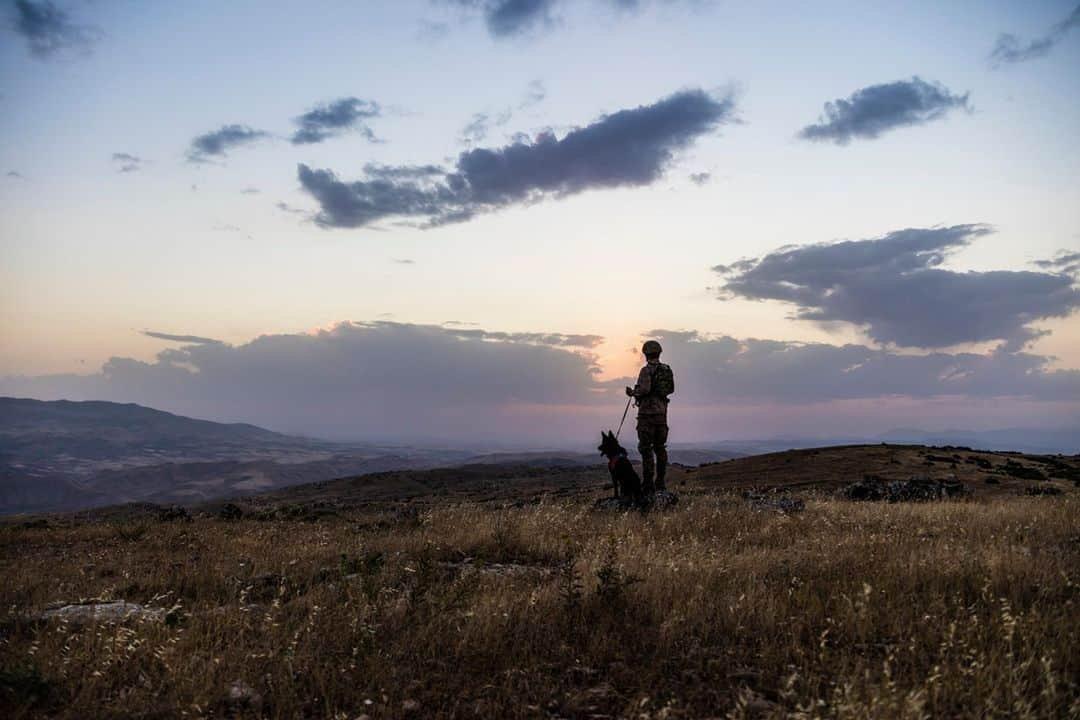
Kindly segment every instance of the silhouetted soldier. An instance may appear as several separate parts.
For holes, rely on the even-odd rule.
[[[637,419],[638,447],[642,457],[643,489],[648,493],[665,489],[665,477],[668,457],[666,447],[668,436],[667,414],[668,396],[674,392],[674,377],[671,368],[660,361],[661,344],[654,340],[649,340],[641,347],[648,363],[641,369],[636,386],[626,388],[627,395],[635,398],[638,409]]]

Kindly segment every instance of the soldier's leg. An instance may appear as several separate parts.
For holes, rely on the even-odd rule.
[[[666,447],[669,429],[666,423],[656,425],[653,437],[653,444],[656,460],[656,479],[655,483],[658,490],[666,490],[665,481],[666,469],[668,462],[668,456]]]
[[[642,458],[643,491],[647,493],[653,492],[654,488],[653,482],[655,465],[654,464],[652,430],[651,425],[646,422],[639,421],[637,425],[637,432],[639,441],[638,448]]]

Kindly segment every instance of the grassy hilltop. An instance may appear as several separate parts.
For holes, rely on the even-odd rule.
[[[675,509],[644,515],[593,512],[590,500],[605,493],[599,471],[580,480],[566,468],[554,489],[543,490],[544,471],[531,468],[526,492],[505,470],[492,469],[487,484],[461,470],[467,492],[455,495],[451,478],[417,472],[407,497],[393,501],[386,476],[320,484],[244,505],[245,517],[230,521],[193,509],[194,521],[159,522],[131,512],[0,526],[0,704],[11,717],[317,717],[698,718],[707,717],[966,718],[1080,717],[1080,524],[1080,492],[1062,478],[1039,482],[1014,466],[1069,472],[1076,462],[984,453],[989,468],[939,450],[850,448],[748,458],[676,473],[673,482],[684,498]],[[854,503],[836,498],[813,463],[824,454],[862,468],[883,451],[881,465],[898,473],[934,465],[996,477],[968,499],[919,504]],[[116,624],[31,620],[51,603],[84,598],[125,599],[160,611]],[[795,485],[806,511],[788,514],[748,504],[736,490],[773,467],[793,466],[783,478],[771,470],[769,483]],[[1058,486],[1059,496],[1029,497],[1023,491],[1034,484]],[[363,496],[364,482],[378,487],[378,496]]]

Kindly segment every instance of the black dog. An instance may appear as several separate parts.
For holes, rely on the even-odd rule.
[[[627,457],[627,451],[621,446],[613,432],[602,433],[602,441],[598,449],[601,454],[608,458],[608,467],[612,478],[614,489],[614,497],[642,508],[645,504],[645,499],[640,478]]]

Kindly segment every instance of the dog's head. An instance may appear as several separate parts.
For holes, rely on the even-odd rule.
[[[625,449],[620,445],[613,432],[609,431],[605,433],[603,431],[601,444],[597,447],[600,454],[610,458],[615,457],[621,454],[626,454]]]

